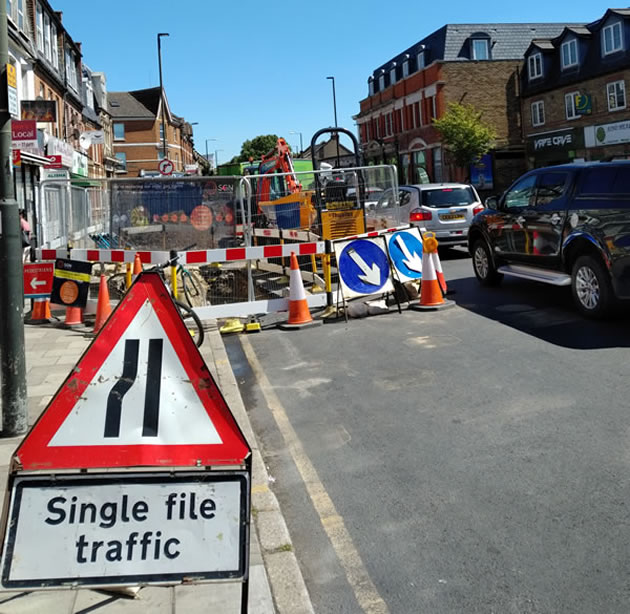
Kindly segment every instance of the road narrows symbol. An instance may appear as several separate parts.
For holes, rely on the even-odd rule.
[[[125,343],[125,349],[123,363],[123,372],[121,377],[111,390],[107,400],[105,423],[104,437],[119,437],[122,408],[122,399],[132,386],[137,375],[139,348],[139,339],[128,339]]]
[[[150,339],[149,346],[148,363],[143,425],[143,437],[158,437],[159,408],[163,344],[163,339]]]

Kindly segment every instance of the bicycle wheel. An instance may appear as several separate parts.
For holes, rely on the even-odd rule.
[[[201,346],[205,338],[205,334],[201,320],[199,318],[192,308],[179,301],[175,300],[175,303],[179,310],[180,314],[193,338],[197,347]]]

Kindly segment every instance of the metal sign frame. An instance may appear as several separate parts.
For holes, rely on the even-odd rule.
[[[250,510],[251,471],[249,467],[244,471],[224,472],[192,471],[177,473],[167,472],[115,472],[103,474],[58,474],[54,475],[14,473],[9,476],[8,491],[10,495],[10,501],[3,514],[4,535],[1,568],[2,587],[9,590],[71,588],[79,586],[83,588],[122,585],[176,584],[202,581],[243,580],[243,601],[246,605],[249,573]],[[11,580],[11,572],[17,533],[20,527],[19,516],[24,488],[59,487],[113,485],[124,483],[141,484],[166,484],[199,483],[203,482],[236,482],[240,483],[238,563],[236,569],[223,569],[207,572],[192,570],[173,573],[157,573],[115,574],[67,578],[38,578]],[[112,569],[116,564],[110,561],[106,564]],[[56,558],[60,557],[63,553],[55,553]]]

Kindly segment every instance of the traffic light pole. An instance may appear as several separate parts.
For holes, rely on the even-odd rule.
[[[11,437],[23,434],[27,428],[27,400],[23,308],[22,246],[18,204],[15,198],[12,173],[11,140],[11,119],[8,108],[7,73],[6,67],[9,60],[6,3],[0,1],[0,380],[0,394],[2,414],[2,437]]]

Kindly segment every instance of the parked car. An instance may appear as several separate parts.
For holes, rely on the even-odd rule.
[[[620,299],[630,299],[630,161],[608,162],[576,163],[537,169],[522,176],[500,197],[490,197],[486,202],[486,209],[475,217],[471,226],[468,239],[475,275],[482,285],[497,285],[505,274],[559,286],[570,286],[576,306],[586,316],[597,318],[606,315]]]
[[[366,209],[371,209],[375,208],[377,204],[379,199],[383,192],[383,189],[378,187],[367,187],[364,189],[365,197],[365,205]],[[354,200],[356,197],[356,188],[352,187],[347,189],[346,196],[350,200]]]
[[[458,183],[429,183],[413,185],[403,185],[399,187],[399,223],[409,223],[435,233],[440,246],[466,245],[469,227],[475,215],[484,209],[474,186]],[[379,200],[376,208],[379,213],[382,208],[396,209],[391,189],[385,191]]]

